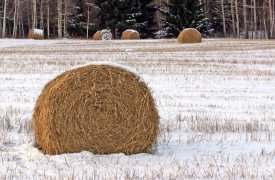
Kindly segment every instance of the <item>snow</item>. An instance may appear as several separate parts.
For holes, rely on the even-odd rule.
[[[106,29],[102,29],[104,30],[101,30],[102,38],[102,40],[111,40],[112,39],[112,35],[110,31]]]
[[[255,41],[215,39],[205,39],[202,44],[181,45],[175,40],[100,41],[84,40],[45,40],[41,41],[25,40],[1,39],[0,46],[0,179],[174,179],[274,179],[275,165],[275,48],[274,41]],[[45,155],[34,146],[34,139],[31,120],[34,106],[37,98],[45,84],[61,73],[70,69],[83,66],[89,64],[104,64],[119,67],[140,75],[152,90],[161,118],[160,133],[157,144],[152,154],[138,154],[129,156],[122,154],[98,155],[85,151],[78,153],[65,154],[52,156]]]
[[[125,30],[133,33],[138,33],[136,30],[130,29]]]
[[[117,63],[109,61],[96,61],[83,65],[73,68],[74,69],[81,67],[87,66],[90,65],[106,65],[119,68],[125,70],[134,74],[140,78],[140,81],[145,83],[146,84],[147,84],[143,77],[138,72],[138,71],[131,67]]]
[[[32,45],[46,45],[54,43],[57,43],[57,40],[41,40],[25,39],[0,39],[0,48],[10,47],[15,46],[19,47],[23,46]]]
[[[34,34],[43,35],[44,35],[44,31],[40,29],[34,29]]]

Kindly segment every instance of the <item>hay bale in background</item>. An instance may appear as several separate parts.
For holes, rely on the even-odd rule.
[[[105,65],[89,65],[68,71],[60,75],[46,85],[37,101],[33,116],[33,122],[35,134],[35,140],[37,147],[41,149],[44,153],[53,155],[56,154],[78,152],[85,150],[98,154],[122,153],[129,154],[150,152],[153,144],[156,143],[159,127],[159,116],[154,101],[148,88],[145,83],[141,81],[137,75],[119,66]]]
[[[179,35],[178,38],[178,42],[181,43],[200,43],[202,42],[202,38],[201,33],[197,30],[193,28],[186,28],[188,29],[184,29]]]
[[[125,30],[122,34],[122,35],[121,39],[125,40],[130,39],[140,39],[140,35],[139,34],[136,30],[129,29]]]
[[[111,31],[107,30],[108,29],[104,29],[100,31],[97,31],[93,36],[93,40],[111,40],[112,39],[112,35]]]
[[[40,40],[44,39],[44,31],[40,29],[32,29],[30,30],[29,31],[29,38],[32,39],[36,39]]]

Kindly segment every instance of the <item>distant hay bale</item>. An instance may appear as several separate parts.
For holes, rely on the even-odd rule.
[[[100,31],[97,31],[93,36],[93,40],[111,40],[112,39],[112,35],[111,31],[107,30],[108,29],[104,29]]]
[[[122,35],[121,39],[125,40],[134,39],[140,39],[140,35],[136,30],[128,29],[126,30],[122,33]]]
[[[37,101],[33,116],[33,121],[36,146],[45,153],[52,155],[56,154],[78,152],[86,150],[98,154],[124,153],[126,154],[145,153],[150,152],[153,144],[156,143],[159,127],[159,116],[152,96],[147,86],[137,75],[123,67],[117,65],[97,64],[82,67],[65,72],[57,77],[46,85],[43,90]]]
[[[29,31],[29,38],[32,39],[36,39],[40,40],[44,39],[44,31],[40,29],[32,29],[30,30]]]
[[[201,33],[197,30],[193,28],[188,28],[181,31],[181,32],[178,37],[178,42],[181,43],[200,43],[202,42],[202,38]]]

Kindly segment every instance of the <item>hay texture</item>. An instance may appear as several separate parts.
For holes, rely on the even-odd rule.
[[[29,31],[29,38],[31,39],[35,39],[40,40],[44,39],[44,31],[40,29],[32,29],[30,30]]]
[[[126,30],[122,33],[122,37],[120,38],[123,40],[127,40],[140,39],[140,35],[136,30],[128,29]]]
[[[154,101],[148,88],[144,82],[140,81],[139,77],[133,73],[123,68],[110,65],[89,65],[68,71],[60,75],[46,85],[43,90],[37,101],[33,116],[33,121],[36,146],[45,153],[52,155],[64,153],[79,152],[85,150],[93,152],[95,154],[126,153],[124,154],[147,153],[151,151],[152,146],[156,141],[159,128],[159,116]]]
[[[93,36],[93,40],[111,40],[112,39],[112,35],[111,31],[110,31],[106,29],[99,31],[97,31]]]
[[[188,29],[184,29],[179,35],[178,38],[178,42],[181,43],[200,43],[202,42],[202,38],[201,33],[197,30],[193,28],[186,28]]]

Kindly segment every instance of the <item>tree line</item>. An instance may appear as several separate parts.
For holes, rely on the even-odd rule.
[[[201,0],[204,5],[204,11],[207,12],[207,16],[212,24],[214,30],[214,34],[227,37],[228,36],[234,37],[249,38],[275,38],[275,0]]]
[[[98,30],[107,28],[111,30],[115,37],[119,38],[123,30],[130,28],[137,30],[143,38],[151,38],[174,37],[184,28],[192,27],[197,29],[205,36],[231,37],[244,38],[275,38],[275,0],[0,0],[0,37],[5,38],[27,38],[29,30],[33,28],[43,29],[45,38],[61,38],[65,37],[78,38],[89,38]]]

